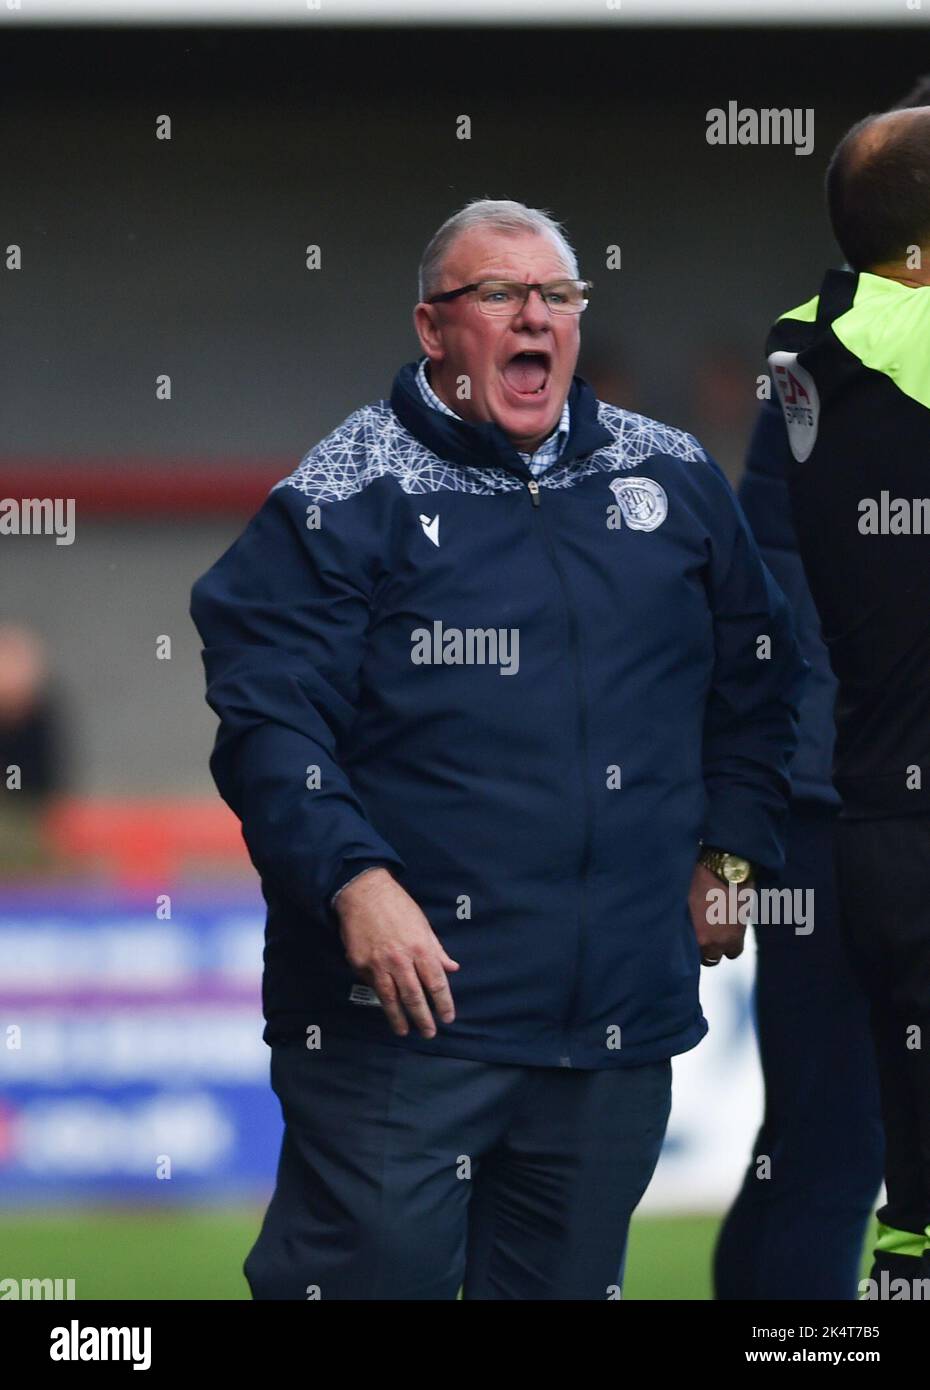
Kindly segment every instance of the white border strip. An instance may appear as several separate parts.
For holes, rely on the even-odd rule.
[[[29,25],[36,22],[191,23],[339,24],[343,23],[443,25],[474,22],[543,25],[565,23],[576,25],[715,23],[841,24],[922,25],[930,18],[930,0],[0,0],[0,23]]]

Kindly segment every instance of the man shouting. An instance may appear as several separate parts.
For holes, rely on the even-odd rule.
[[[219,790],[238,816],[268,904],[264,982],[265,1034],[286,1125],[275,1193],[244,1270],[255,1298],[299,1299],[495,1299],[602,1299],[620,1296],[628,1223],[656,1165],[669,1114],[671,1057],[697,1045],[707,1028],[698,999],[699,966],[740,954],[744,926],[719,908],[726,883],[749,883],[755,865],[778,868],[803,666],[784,599],[762,562],[724,476],[691,435],[601,402],[574,372],[589,289],[559,224],[519,203],[479,200],[441,226],[424,252],[414,321],[423,355],[399,370],[389,398],[358,408],[277,485],[241,537],[193,588],[192,613],[204,642],[208,700],[221,719],[211,765]]]

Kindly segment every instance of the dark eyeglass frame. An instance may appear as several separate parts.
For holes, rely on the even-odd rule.
[[[580,309],[558,310],[546,305],[550,312],[571,314],[583,312],[588,303],[588,292],[593,286],[593,282],[567,277],[562,277],[546,282],[537,282],[529,283],[508,281],[496,278],[487,279],[466,285],[453,290],[430,296],[425,302],[429,304],[448,302],[488,284],[504,284],[518,288],[524,291],[523,303],[513,313],[523,312],[532,290],[537,290],[545,303],[542,291],[553,286],[569,283],[582,286],[583,298]]]

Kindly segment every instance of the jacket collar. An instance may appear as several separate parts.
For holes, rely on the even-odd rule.
[[[428,406],[423,399],[416,382],[417,361],[403,365],[395,378],[390,399],[391,407],[407,430],[440,458],[459,465],[503,468],[527,480],[533,476],[504,431],[494,422],[471,423],[450,418]],[[570,431],[557,462],[563,464],[587,455],[612,442],[613,436],[597,419],[597,398],[587,383],[580,377],[574,375],[569,393]]]

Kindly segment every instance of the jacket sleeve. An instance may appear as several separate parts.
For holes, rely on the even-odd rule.
[[[378,525],[370,488],[345,500],[308,506],[308,498],[287,484],[274,489],[241,536],[193,587],[190,612],[203,642],[208,702],[220,719],[209,767],[221,795],[240,819],[247,848],[264,885],[334,929],[331,896],[362,869],[380,864],[403,871],[404,861],[372,826],[339,760],[339,748],[356,712],[372,596],[379,574]]]
[[[801,700],[799,744],[790,768],[793,798],[837,807],[841,799],[832,784],[834,733],[833,710],[837,686],[821,634],[819,619],[804,573],[790,507],[786,469],[790,454],[783,414],[773,400],[761,404],[747,453],[745,470],[737,493],[761,554],[787,598],[793,614],[801,652],[812,668]]]
[[[707,802],[702,838],[706,843],[743,856],[766,869],[777,871],[784,863],[784,841],[790,792],[789,765],[797,745],[799,704],[809,667],[800,651],[788,602],[761,558],[744,513],[719,467],[709,459],[713,538],[707,583],[714,624],[715,662],[704,715],[703,770]]]

